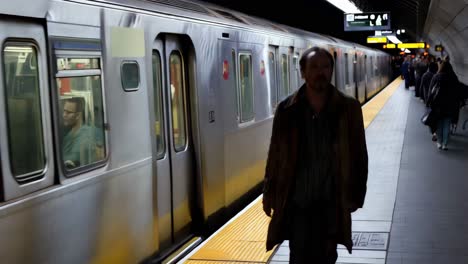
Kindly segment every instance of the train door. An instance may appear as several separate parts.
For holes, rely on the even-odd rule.
[[[365,80],[364,75],[365,77],[364,66],[364,57],[361,52],[357,57],[357,64],[358,62],[357,69],[357,76],[358,96],[358,100],[362,103],[364,103],[365,97]]]
[[[364,55],[364,69],[363,73],[364,79],[365,84],[364,101],[367,101],[368,99],[369,79],[368,81],[368,59],[367,55]]]
[[[278,86],[278,100],[281,101],[283,100],[291,94],[290,79],[290,63],[289,48],[287,47],[278,47],[278,60],[279,64],[278,81],[279,81]]]
[[[175,35],[164,35],[155,41],[152,54],[153,76],[153,98],[154,124],[153,153],[156,158],[157,178],[157,198],[159,235],[160,247],[176,246],[184,242],[192,236],[194,221],[199,219],[195,215],[200,212],[194,211],[196,207],[196,175],[194,166],[195,162],[191,124],[190,105],[190,87],[192,74],[191,70],[194,62],[193,55],[186,47],[190,46],[179,37]]]
[[[279,74],[278,55],[279,54],[278,47],[276,46],[269,46],[269,63],[268,67],[269,71],[269,78],[270,96],[270,100],[272,111],[274,114],[274,110],[279,102],[279,95],[278,86],[279,82],[278,78]]]
[[[0,114],[0,154],[1,158],[0,173],[1,182],[0,201],[13,199],[52,185],[53,181],[54,163],[50,120],[48,76],[47,63],[47,50],[44,25],[40,23],[16,19],[3,16],[0,20],[1,61],[0,66],[0,106],[2,110]]]
[[[354,95],[357,100],[359,100],[358,86],[358,82],[357,77],[358,77],[357,66],[357,53],[355,50],[354,57],[352,62],[353,76],[353,83],[355,91]]]
[[[338,88],[338,84],[337,77],[338,79],[337,70],[337,52],[333,50],[329,50],[333,52],[334,66],[332,78],[332,84],[336,87]]]
[[[332,49],[327,50],[332,54],[333,54],[333,62],[334,60],[333,73],[331,82],[333,85],[333,86],[337,87],[336,84],[336,51]]]
[[[289,57],[291,57],[290,62],[290,89],[290,93],[292,93],[297,90],[299,89],[299,85],[301,78],[300,79],[299,66],[299,54],[298,50],[292,47],[291,46],[289,54],[290,53]]]

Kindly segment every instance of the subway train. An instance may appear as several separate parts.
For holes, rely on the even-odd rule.
[[[343,92],[365,103],[390,82],[390,57],[386,53],[324,35],[304,31],[206,3],[178,0],[17,0],[0,6],[0,37],[2,45],[0,68],[1,91],[0,146],[0,258],[2,263],[145,263],[158,262],[178,249],[195,245],[260,194],[275,106],[303,84],[298,63],[302,52],[312,46],[320,46],[330,51],[336,62],[332,82]]]

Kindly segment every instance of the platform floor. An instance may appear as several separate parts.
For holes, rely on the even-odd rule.
[[[428,129],[418,121],[425,110],[424,105],[414,96],[412,91],[405,90],[401,80],[397,79],[372,100],[363,107],[363,111],[369,160],[368,190],[364,207],[353,214],[353,237],[354,243],[353,254],[348,254],[342,245],[338,247],[339,257],[337,263],[401,264],[438,263],[468,263],[468,221],[465,220],[468,215],[468,206],[465,202],[468,197],[468,127],[462,131],[462,123],[450,142],[448,151],[438,150],[432,141]],[[179,263],[268,263],[281,264],[288,263],[289,257],[288,240],[270,252],[265,252],[266,229],[269,219],[261,210],[261,196],[204,242]],[[468,117],[467,110],[461,112],[460,123]]]
[[[468,107],[462,109],[457,130],[448,143],[448,151],[438,150],[432,141],[427,128],[418,121],[425,109],[423,104],[411,95],[399,175],[395,209],[394,211],[387,260],[387,264],[445,264],[449,263],[460,264],[468,263],[468,124],[463,131],[463,122],[468,119]]]

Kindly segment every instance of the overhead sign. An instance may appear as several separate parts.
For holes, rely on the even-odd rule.
[[[444,47],[441,45],[435,45],[435,49],[437,52],[441,52],[444,51]]]
[[[387,43],[387,37],[383,36],[371,36],[367,37],[367,43]]]
[[[394,31],[390,30],[384,30],[380,31],[375,31],[375,35],[378,36],[384,36],[395,35]]]
[[[390,17],[390,12],[368,12],[366,13],[344,14],[344,31],[365,31],[386,30],[391,30]]]
[[[383,45],[383,48],[386,49],[396,49],[397,47],[397,45],[395,44],[388,43],[390,44]]]
[[[426,48],[426,43],[422,42],[419,42],[415,43],[400,43],[396,46],[401,49],[401,48],[406,49],[422,49]]]

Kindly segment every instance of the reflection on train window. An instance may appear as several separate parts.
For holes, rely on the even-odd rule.
[[[104,117],[103,100],[101,84],[101,73],[99,69],[90,74],[89,71],[68,73],[65,70],[60,73],[68,76],[64,77],[57,76],[57,85],[60,102],[61,134],[62,161],[66,169],[70,170],[89,165],[105,159],[106,155],[106,143],[104,129]]]
[[[57,68],[59,71],[64,70],[76,70],[95,69],[99,69],[100,67],[100,59],[98,58],[58,58],[57,61]]]
[[[276,61],[275,55],[273,52],[269,52],[269,71],[270,91],[270,103],[272,108],[275,108],[277,104],[277,97],[276,78],[276,74],[275,59]]]
[[[345,84],[348,85],[350,84],[349,71],[349,62],[348,53],[343,54],[345,55]]]
[[[161,72],[162,72],[161,60],[160,55],[158,51],[153,51],[152,59],[153,71],[153,79],[154,99],[155,129],[156,144],[157,154],[157,158],[160,159],[164,157],[165,151],[164,128],[164,123],[162,105],[162,76]]]
[[[172,52],[170,56],[170,91],[171,95],[172,115],[172,125],[173,131],[174,145],[175,151],[183,151],[185,148],[187,143],[186,126],[185,106],[184,95],[185,89],[183,71],[183,62],[180,53],[176,52]]]
[[[288,58],[286,54],[282,54],[281,59],[281,67],[282,77],[281,75],[282,84],[280,92],[280,98],[278,99],[282,100],[286,98],[289,94],[289,69]]]
[[[251,54],[240,54],[239,61],[240,59],[239,65],[240,69],[239,73],[240,81],[240,95],[241,117],[241,122],[246,122],[254,119],[254,101],[253,86],[252,65]]]
[[[10,45],[7,44],[3,50],[3,55],[6,103],[10,162],[12,173],[19,182],[23,182],[38,177],[45,167],[45,158],[41,109],[38,66],[36,49],[32,46]]]
[[[122,87],[123,87],[125,91],[134,91],[138,89],[139,83],[139,68],[137,62],[133,61],[131,62],[125,62],[122,64],[121,71],[121,77]]]

